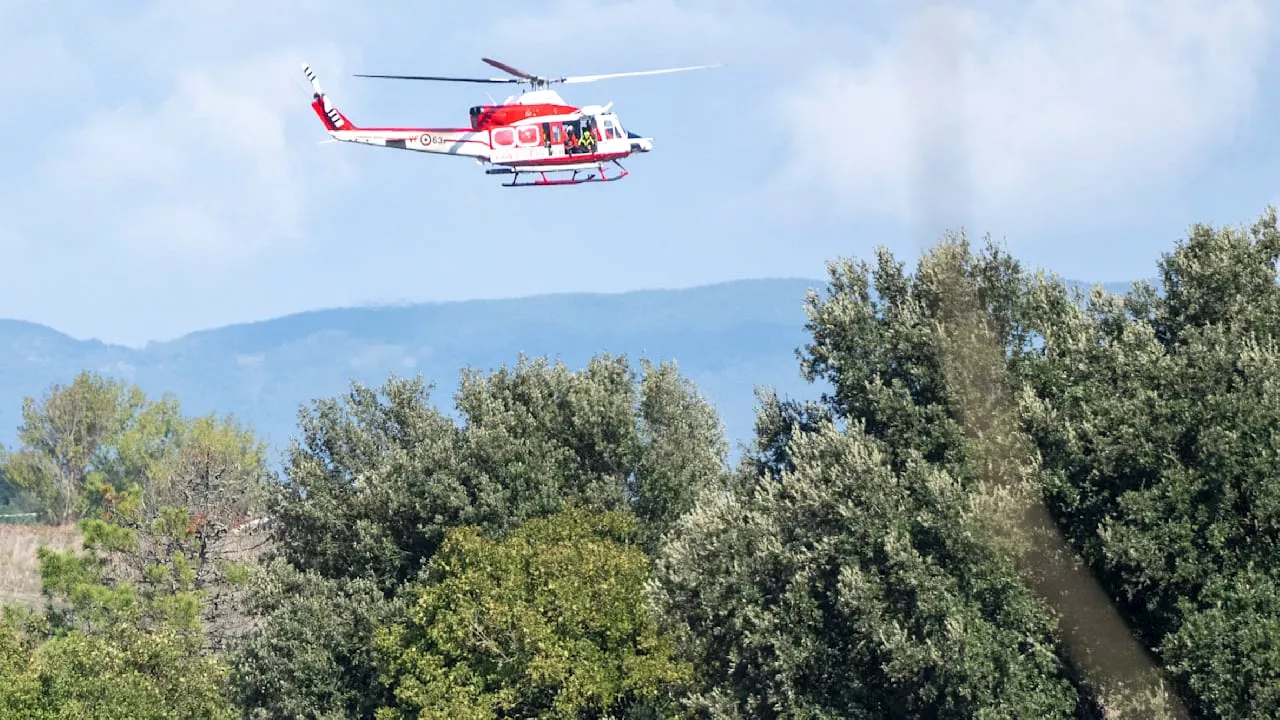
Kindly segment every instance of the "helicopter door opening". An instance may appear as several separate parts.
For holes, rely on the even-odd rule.
[[[568,148],[567,139],[564,134],[563,128],[561,122],[552,123],[551,130],[551,149],[554,154],[559,147],[559,152],[564,153],[568,153]]]
[[[582,133],[582,123],[580,119],[575,119],[563,122],[564,131],[565,135],[564,140],[565,155],[581,153],[586,150],[581,141]]]

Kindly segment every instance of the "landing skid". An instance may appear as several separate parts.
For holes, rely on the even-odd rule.
[[[524,169],[514,168],[509,171],[513,176],[511,182],[502,184],[503,187],[529,187],[583,184],[593,182],[612,182],[626,177],[629,173],[617,160],[610,161],[619,168],[619,174],[609,177],[605,170],[605,163],[598,163],[595,168],[585,169],[580,167],[571,170],[551,168],[547,169]],[[547,174],[565,173],[572,172],[570,178],[550,178]],[[520,182],[521,175],[530,175],[535,177],[532,181]],[[579,173],[586,173],[580,178]]]

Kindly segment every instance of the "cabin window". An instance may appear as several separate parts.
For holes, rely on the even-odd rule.
[[[539,128],[535,125],[526,125],[520,127],[517,131],[518,142],[522,145],[534,145],[539,143]]]
[[[604,137],[607,139],[614,139],[620,136],[615,129],[613,120],[606,118],[603,120],[604,132]]]
[[[557,123],[551,126],[551,136],[553,145],[562,143],[561,128],[561,124]]]
[[[515,132],[510,128],[501,128],[493,131],[493,142],[497,145],[507,146],[513,144]]]

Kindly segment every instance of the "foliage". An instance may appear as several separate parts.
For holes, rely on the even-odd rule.
[[[304,408],[282,483],[266,472],[263,445],[230,418],[186,418],[172,395],[150,401],[137,388],[87,372],[24,403],[19,448],[0,452],[0,503],[32,505],[51,523],[79,522],[83,551],[39,553],[47,607],[36,614],[7,609],[0,630],[0,714],[26,717],[369,718],[428,717],[1043,717],[1186,714],[1153,678],[1162,665],[1196,717],[1280,717],[1280,488],[1274,480],[1280,449],[1280,231],[1272,208],[1249,229],[1197,227],[1159,263],[1162,292],[1141,282],[1125,295],[1071,293],[1059,279],[1031,274],[994,243],[975,252],[961,234],[926,252],[911,273],[884,249],[870,262],[832,261],[827,292],[807,299],[809,342],[798,353],[803,376],[833,388],[815,402],[759,391],[755,439],[737,472],[728,472],[719,417],[676,367],[598,355],[580,370],[522,357],[514,367],[463,373],[453,417],[431,406],[423,379],[392,378]]]
[[[380,666],[374,643],[375,633],[405,616],[405,603],[397,598],[387,599],[379,586],[367,579],[326,579],[314,571],[300,572],[279,559],[256,569],[246,612],[262,621],[259,630],[243,639],[230,656],[238,701],[249,718],[309,718],[320,720],[372,718],[376,709],[394,701],[388,689],[379,681]]]
[[[1074,568],[1066,548],[1039,507],[1033,478],[1037,463],[1033,447],[1021,431],[1009,372],[1035,354],[1035,330],[1026,321],[1025,296],[1029,281],[1016,260],[991,242],[975,253],[963,235],[953,235],[923,254],[913,275],[885,249],[878,249],[874,263],[846,260],[829,263],[830,281],[826,296],[810,293],[807,328],[814,339],[801,352],[802,369],[810,380],[825,379],[833,389],[817,404],[784,406],[774,399],[765,405],[755,471],[803,470],[785,452],[797,432],[812,433],[824,417],[862,429],[879,443],[891,468],[905,478],[925,471],[942,473],[958,486],[962,503],[957,520],[990,551],[1017,563],[1006,580],[1036,589],[1038,612],[1065,614],[1097,584]],[[1101,625],[1084,631],[1085,652],[1053,648],[1079,674],[1095,651],[1116,646]],[[1059,591],[1066,586],[1074,592],[1068,600]],[[802,423],[788,430],[787,422]]]
[[[386,675],[395,688],[397,708],[379,711],[378,718],[466,718],[541,717],[569,719],[583,717],[648,717],[669,712],[672,687],[685,679],[690,669],[672,658],[669,640],[659,634],[644,601],[643,588],[648,572],[648,557],[633,544],[635,524],[627,515],[568,508],[555,515],[531,520],[500,540],[487,539],[478,528],[451,529],[440,552],[432,558],[407,620],[380,633],[380,644],[390,656]]]
[[[10,482],[33,496],[40,503],[51,523],[64,524],[81,515],[93,492],[107,482],[96,461],[103,444],[122,431],[128,416],[140,403],[140,391],[90,373],[80,373],[69,386],[53,386],[42,399],[25,398],[22,411],[23,423],[19,430],[20,448],[7,459],[6,472]]]
[[[625,359],[601,356],[579,373],[537,359],[485,375],[465,372],[456,400],[464,423],[460,426],[428,404],[429,388],[419,379],[391,378],[380,390],[354,384],[346,398],[321,401],[300,419],[304,437],[290,451],[288,481],[272,503],[282,555],[300,569],[312,569],[329,578],[362,577],[374,581],[389,594],[419,571],[436,551],[448,529],[469,524],[495,530],[513,529],[525,520],[551,514],[570,501],[604,510],[635,509],[649,546],[654,546],[666,527],[692,502],[692,493],[723,475],[725,446],[714,412],[671,367],[650,368],[640,384]]]
[[[167,479],[182,471],[182,448],[190,443],[229,450],[234,446],[245,466],[262,466],[265,447],[228,417],[220,420],[214,417],[184,418],[176,398],[168,394],[152,402],[136,387],[83,371],[67,386],[55,385],[39,400],[26,398],[23,408],[23,425],[19,430],[20,448],[3,459],[4,485],[20,490],[41,507],[48,521],[64,525],[84,516],[108,519],[121,503],[126,513],[139,501],[151,512],[164,503]]]
[[[0,716],[36,720],[70,718],[113,720],[126,717],[147,720],[177,717],[214,720],[230,720],[239,714],[225,692],[225,670],[216,659],[202,656],[181,629],[163,627],[144,632],[128,623],[111,622],[90,632],[76,631],[49,637],[25,628],[10,620],[0,628]]]
[[[1209,717],[1273,717],[1279,714],[1280,657],[1253,638],[1280,621],[1274,594],[1280,579],[1280,488],[1275,481],[1276,456],[1280,449],[1280,290],[1275,279],[1280,238],[1273,209],[1248,230],[1197,228],[1160,263],[1165,295],[1141,285],[1122,298],[1095,292],[1082,306],[1069,302],[1061,286],[1043,288],[1037,299],[1045,331],[1043,359],[1023,371],[1030,389],[1023,410],[1044,462],[1043,485],[1066,533],[1099,573],[1149,646],[1158,650],[1198,715]]]
[[[632,479],[633,508],[640,522],[642,546],[650,553],[654,553],[677,520],[692,508],[699,492],[704,489],[721,489],[729,478],[723,473],[727,447],[715,410],[701,398],[690,381],[681,377],[675,365],[667,364],[656,367],[643,363],[644,376],[640,388],[638,431],[640,436],[641,450]]]
[[[10,478],[7,469],[9,465],[9,451],[0,443],[0,514],[10,517],[0,518],[0,522],[12,523],[20,518],[30,513],[38,518],[41,508],[39,503],[32,493],[19,486],[15,480]]]
[[[100,517],[81,520],[84,552],[40,550],[42,579],[46,594],[66,600],[67,606],[49,610],[64,625],[88,628],[107,622],[128,622],[143,630],[167,622],[200,634],[217,647],[223,647],[244,620],[234,598],[240,589],[244,555],[256,542],[237,528],[253,511],[263,491],[265,472],[260,444],[236,425],[202,417],[184,428],[184,441],[164,463],[168,473],[149,479],[145,493],[141,484],[132,485],[129,492],[113,496],[110,508]]]
[[[704,691],[695,706],[731,717],[1066,717],[1076,711],[1076,692],[1055,651],[1054,619],[1019,580],[1010,562],[981,542],[961,511],[970,502],[959,482],[945,473],[917,463],[902,473],[892,470],[885,447],[855,427],[843,434],[822,422],[811,431],[792,435],[784,449],[795,468],[761,478],[726,496],[708,494],[686,518],[662,555],[656,591],[664,614],[679,627],[698,668]]]
[[[567,504],[635,515],[642,548],[655,548],[669,524],[691,504],[698,489],[724,482],[726,449],[716,414],[673,366],[642,363],[640,379],[624,358],[595,357],[583,371],[571,372],[563,365],[522,358],[517,365],[487,374],[466,371],[456,398],[461,424],[429,405],[429,387],[419,378],[391,378],[379,389],[354,384],[346,397],[320,401],[301,416],[302,436],[290,453],[286,481],[272,497],[273,537],[280,558],[305,575],[328,607],[376,615],[378,623],[395,610],[406,587],[428,565],[449,530],[470,525],[500,534],[559,511]],[[258,659],[244,661],[245,694],[261,707],[332,707],[331,692],[347,698],[378,695],[369,689],[369,651],[344,623],[373,626],[374,616],[319,621],[333,630],[286,638],[303,603],[265,589],[256,605],[265,624],[251,644]],[[321,674],[346,689],[323,688],[324,683],[299,678],[268,686],[248,669],[268,662],[307,664],[312,656],[333,664]],[[356,717],[370,717],[363,699],[344,706]],[[364,593],[369,586],[379,588],[389,604],[373,603]]]
[[[835,390],[822,400],[834,417],[863,420],[868,433],[886,443],[895,467],[900,468],[913,459],[939,464],[958,472],[958,478],[966,484],[982,475],[978,468],[963,467],[979,446],[965,441],[983,430],[992,430],[1002,412],[1005,357],[1026,351],[1030,341],[1028,329],[1021,323],[1019,302],[1025,283],[1019,263],[990,242],[981,253],[972,253],[965,236],[951,236],[923,256],[913,277],[885,248],[877,249],[875,265],[847,260],[829,263],[830,280],[826,298],[811,292],[807,304],[812,341],[803,349],[801,366],[808,380],[827,380]],[[996,433],[988,433],[987,441],[998,439]]]
[[[84,551],[39,550],[43,590],[50,600],[46,613],[22,621],[10,610],[0,647],[4,656],[0,709],[24,717],[158,717],[229,718],[238,714],[228,692],[226,665],[205,650],[222,647],[239,610],[232,598],[238,572],[230,546],[235,529],[260,503],[265,472],[262,444],[228,418],[182,418],[172,397],[152,404],[138,391],[83,373],[69,388],[55,388],[40,406],[28,402],[23,448],[8,467],[49,503],[52,519],[66,519],[75,512],[90,513],[79,521]]]

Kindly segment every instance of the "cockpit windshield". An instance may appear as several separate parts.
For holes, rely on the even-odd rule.
[[[602,139],[612,139],[625,138],[626,136],[622,129],[621,125],[616,116],[612,114],[604,114],[600,116],[600,123]]]

